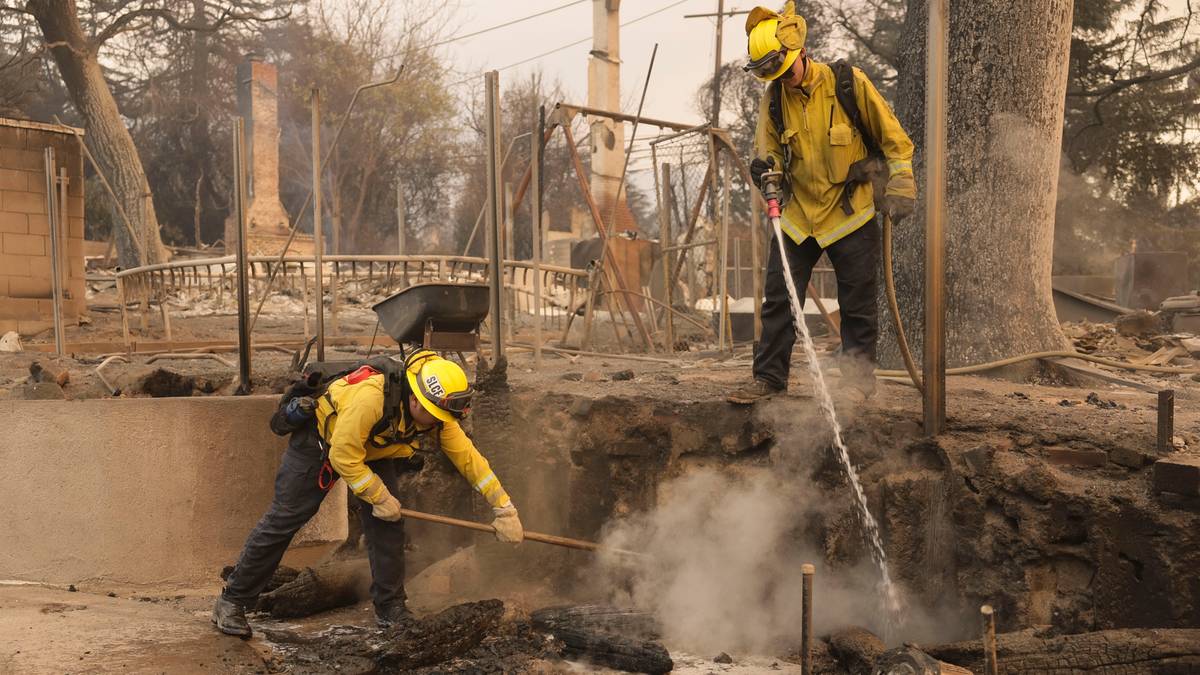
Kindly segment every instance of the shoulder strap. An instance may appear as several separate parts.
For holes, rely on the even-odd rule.
[[[784,132],[784,125],[782,103],[782,84],[777,80],[768,83],[768,93],[769,97],[768,110],[770,120],[774,127],[776,135],[781,137]]]
[[[839,104],[863,138],[869,155],[882,155],[878,142],[864,123],[857,102],[855,77],[852,66],[842,58],[830,64],[835,76],[835,95]]]

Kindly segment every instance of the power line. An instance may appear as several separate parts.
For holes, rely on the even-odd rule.
[[[502,28],[510,26],[535,18],[549,14],[587,1],[589,0],[573,0],[564,4],[529,15],[515,19],[467,34],[447,39],[424,47],[428,49],[448,44],[480,35]]]
[[[587,42],[593,39],[591,35],[586,37],[539,54],[495,69],[497,71],[510,69],[542,58],[549,55]],[[641,21],[685,3],[690,0],[677,0],[668,5],[620,24],[620,27],[625,27]],[[448,85],[455,86],[475,81],[477,76]]]
[[[587,2],[589,0],[573,0],[564,4],[499,24],[494,25],[474,32],[456,36],[426,45],[420,45],[415,49],[431,49],[453,43],[517,24],[556,12],[569,7]],[[393,54],[388,58],[393,58],[405,52],[406,50]]]

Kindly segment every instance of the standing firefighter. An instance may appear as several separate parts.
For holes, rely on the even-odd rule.
[[[297,531],[316,513],[328,490],[340,476],[363,503],[359,507],[372,575],[371,593],[380,626],[387,626],[408,615],[404,586],[404,531],[397,491],[396,459],[412,457],[419,444],[418,436],[428,433],[457,469],[493,507],[496,536],[501,541],[516,543],[524,538],[517,510],[487,462],[458,423],[468,412],[473,391],[461,367],[428,351],[417,351],[401,364],[389,358],[376,359],[316,390],[293,391],[272,420],[273,431],[292,434],[275,481],[275,495],[270,507],[248,537],[237,564],[215,606],[212,619],[218,629],[230,635],[250,636],[251,630],[244,614],[264,589]]]
[[[840,61],[833,64],[815,62],[805,53],[806,23],[789,1],[780,14],[759,6],[750,13],[746,25],[750,63],[744,68],[768,84],[761,102],[750,175],[761,190],[761,176],[769,170],[782,170],[786,200],[780,223],[801,306],[813,268],[823,252],[827,253],[836,273],[842,337],[841,368],[849,397],[864,398],[874,393],[874,370],[877,335],[876,280],[880,243],[877,209],[897,220],[911,214],[916,195],[911,163],[914,146],[886,102],[863,72]],[[762,337],[754,357],[752,383],[728,396],[732,403],[747,404],[786,389],[795,334],[778,242],[771,242],[762,310]]]

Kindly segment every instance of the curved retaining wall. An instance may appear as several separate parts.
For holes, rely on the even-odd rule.
[[[287,440],[271,434],[266,422],[276,403],[273,396],[65,401],[0,401],[0,464],[6,477],[0,489],[0,509],[6,525],[0,530],[0,578],[68,584],[95,580],[134,584],[213,582],[224,565],[233,563],[245,538],[271,501],[274,475]],[[338,541],[347,537],[345,490],[334,488],[318,514],[296,538],[295,544]]]

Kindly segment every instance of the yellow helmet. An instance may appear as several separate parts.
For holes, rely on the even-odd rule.
[[[464,417],[469,411],[474,392],[463,369],[456,363],[437,356],[431,352],[419,351],[409,358],[406,373],[411,390],[426,411],[443,422],[450,422]]]
[[[806,36],[806,24],[803,17],[795,14],[793,4],[789,2],[781,14],[762,7],[757,7],[751,11],[746,23],[749,63],[743,68],[762,81],[771,81],[777,79],[790,69],[803,49]]]

